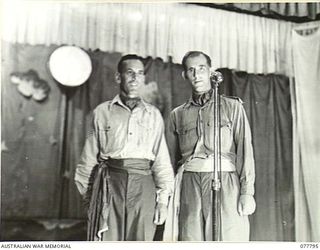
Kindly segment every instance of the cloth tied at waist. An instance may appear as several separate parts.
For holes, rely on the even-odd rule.
[[[184,164],[184,168],[186,171],[197,172],[211,172],[213,171],[214,161],[214,156],[210,155],[209,157],[205,158],[193,158]],[[222,168],[217,171],[228,172],[235,172],[236,168],[234,162],[230,159],[222,156],[221,159],[221,167]]]
[[[125,172],[129,174],[151,175],[151,166],[152,162],[146,159],[109,159],[102,162],[98,165],[97,173],[96,171],[95,175],[91,190],[91,194],[88,212],[88,221],[87,238],[89,241],[100,240],[102,239],[102,233],[108,230],[108,219],[110,208],[110,184],[109,180],[110,176],[109,171],[121,171]]]
[[[145,159],[133,159],[129,158],[131,159],[108,159],[107,162],[108,166],[110,170],[121,170],[126,172],[130,174],[133,174],[150,175],[152,174],[151,169],[152,161]]]

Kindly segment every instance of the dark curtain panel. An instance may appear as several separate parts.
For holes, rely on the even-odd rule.
[[[2,190],[2,216],[7,219],[14,218],[26,219],[31,218],[85,218],[85,210],[73,180],[74,172],[81,153],[91,112],[98,104],[111,99],[118,93],[119,87],[114,80],[117,64],[121,55],[117,53],[109,53],[98,51],[88,51],[93,63],[93,71],[88,81],[79,87],[72,88],[64,87],[53,80],[46,66],[49,56],[56,47],[11,45],[3,43],[2,61],[2,144],[2,160],[1,164]],[[222,69],[226,82],[219,88],[223,94],[242,97],[252,129],[256,166],[256,191],[257,211],[251,218],[251,240],[294,240],[294,234],[292,170],[292,132],[289,89],[288,79],[282,76],[272,75],[263,76],[249,74]],[[172,109],[186,101],[191,92],[191,88],[181,77],[182,65],[166,63],[159,59],[146,58],[147,74],[144,96],[161,110],[165,120]],[[42,103],[24,97],[17,92],[16,86],[10,82],[10,73],[14,71],[26,71],[30,69],[36,70],[41,78],[47,81],[51,88],[49,99]]]
[[[251,240],[294,241],[294,202],[293,198],[292,125],[291,104],[290,100],[289,81],[287,77],[276,75],[255,75],[242,72],[235,72],[225,69],[221,70],[225,78],[224,84],[221,86],[221,90],[227,95],[238,96],[244,101],[244,105],[252,130],[254,152],[256,167],[256,182],[255,184],[256,192],[255,196],[257,204],[257,209],[255,213],[251,218]]]

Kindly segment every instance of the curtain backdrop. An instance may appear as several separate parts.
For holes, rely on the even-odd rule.
[[[295,87],[293,93],[296,101],[295,110],[295,151],[294,171],[295,183],[295,197],[296,209],[295,213],[296,219],[296,239],[299,241],[320,241],[320,200],[319,196],[320,184],[319,166],[320,158],[320,137],[319,130],[320,118],[318,109],[320,105],[319,97],[320,91],[320,25],[316,26],[312,25],[302,25],[293,31],[293,47],[294,65]],[[314,31],[309,34],[310,29]]]
[[[227,68],[254,73],[280,73],[288,76],[292,76],[291,45],[291,30],[294,24],[282,21],[199,6],[180,3],[139,4],[101,3],[40,2],[40,1],[12,3],[8,0],[3,6],[3,39],[12,43],[49,45],[54,44],[73,44],[88,49],[98,49],[109,52],[118,52],[124,54],[133,52],[145,57],[161,58],[168,62],[168,56],[171,56],[173,62],[180,63],[183,56],[188,50],[202,50],[211,56],[215,68]]]
[[[85,218],[84,206],[73,182],[74,171],[83,146],[87,127],[87,121],[92,111],[99,103],[112,98],[118,91],[118,86],[114,81],[116,65],[121,55],[117,53],[108,53],[97,50],[88,52],[93,63],[93,73],[84,85],[74,88],[62,87],[52,79],[46,65],[49,56],[55,47],[3,44],[3,53],[2,88],[2,140],[7,149],[2,152],[2,214],[5,219],[53,218]],[[285,76],[271,75],[255,75],[222,69],[225,81],[220,90],[228,95],[235,95],[242,98],[252,128],[256,167],[256,189],[257,211],[251,218],[251,240],[293,240],[292,158],[290,101],[288,80]],[[166,63],[159,59],[147,58],[147,83],[144,93],[145,97],[159,107],[165,119],[173,108],[183,103],[190,96],[191,88],[181,77],[182,65]],[[10,83],[9,74],[14,71],[24,71],[34,69],[48,82],[51,88],[49,99],[44,103],[37,103],[18,94],[16,86]]]

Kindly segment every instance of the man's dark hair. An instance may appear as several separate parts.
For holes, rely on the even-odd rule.
[[[141,61],[144,66],[144,59],[141,57],[135,54],[128,54],[124,56],[120,59],[120,60],[117,66],[117,69],[119,73],[122,73],[123,62],[127,60],[137,60]]]
[[[208,66],[211,67],[211,60],[209,56],[203,52],[199,51],[191,51],[187,52],[184,56],[182,60],[182,64],[184,71],[187,71],[186,64],[187,59],[192,57],[196,57],[197,56],[202,55],[206,58]]]

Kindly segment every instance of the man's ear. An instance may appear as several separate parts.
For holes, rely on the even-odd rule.
[[[120,84],[121,82],[121,77],[119,72],[116,72],[115,75],[115,80],[117,84]]]
[[[184,72],[183,70],[181,74],[183,79],[186,80],[187,78],[185,72],[185,70]]]

